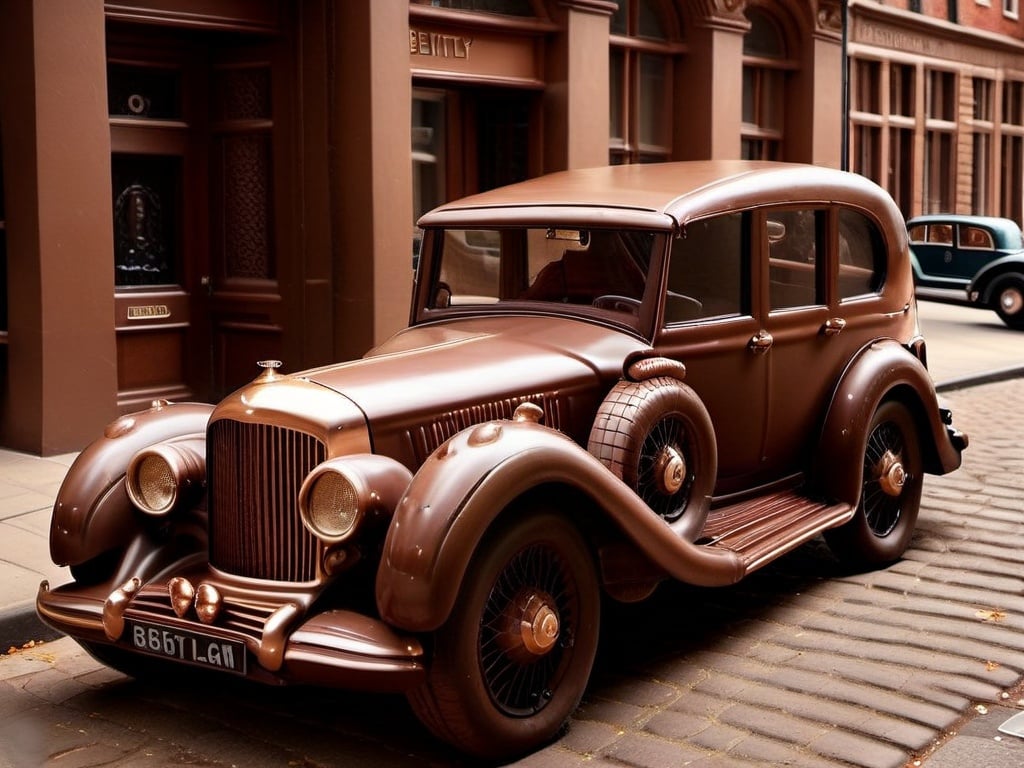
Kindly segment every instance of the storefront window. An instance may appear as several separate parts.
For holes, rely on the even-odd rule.
[[[784,126],[785,87],[787,72],[795,67],[787,57],[788,53],[781,29],[771,16],[757,7],[749,7],[745,13],[752,26],[744,38],[743,90],[741,143],[741,155],[746,159],[778,160],[782,159],[782,143]]]
[[[2,156],[0,156],[0,344],[6,343],[8,326],[7,263],[6,234],[6,223]]]
[[[413,5],[422,5],[439,8],[490,13],[517,16],[534,16],[535,14],[530,0],[412,0]]]
[[[991,171],[993,159],[992,155],[994,126],[993,117],[993,80],[974,76],[972,81],[973,107],[971,126],[973,132],[972,141],[972,181],[971,186],[972,212],[979,215],[987,215],[991,213],[990,187],[992,176]]]
[[[1000,206],[999,215],[1016,220],[1020,225],[1024,212],[1024,192],[1021,187],[1024,176],[1024,110],[1024,82],[1009,80],[1003,83],[1003,105],[1000,131],[1002,135],[1000,187]]]
[[[443,92],[418,90],[413,93],[412,112],[413,229],[413,261],[417,259],[421,240],[421,230],[415,225],[420,216],[446,200],[445,177],[445,97]]]
[[[680,22],[671,4],[654,0],[622,0],[611,20],[610,81],[610,163],[617,164],[669,160],[672,154],[673,76],[674,57],[683,53]]]
[[[956,131],[956,74],[947,71],[934,70],[927,72],[926,87],[926,114],[923,203],[925,213],[943,213],[953,210]]]

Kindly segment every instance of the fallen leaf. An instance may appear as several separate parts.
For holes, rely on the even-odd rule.
[[[992,661],[987,661],[985,665],[986,671],[990,672],[995,670],[999,668],[1000,664],[996,662]]]
[[[975,615],[985,621],[998,622],[1006,618],[1006,613],[999,609],[984,609],[977,611]]]

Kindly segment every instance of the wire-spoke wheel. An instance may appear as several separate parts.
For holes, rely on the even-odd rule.
[[[462,592],[451,616],[433,637],[433,653],[426,684],[409,695],[410,702],[417,715],[435,734],[470,754],[489,759],[508,758],[535,748],[557,735],[581,699],[596,653],[601,596],[592,555],[574,526],[560,515],[545,513],[521,517],[513,510],[514,519],[486,538],[466,575]]]
[[[717,471],[716,443],[710,417],[700,399],[691,388],[670,377],[657,377],[638,382],[621,381],[610,392],[598,411],[588,444],[588,450],[603,462],[641,497],[653,512],[672,524],[681,536],[694,540],[699,536],[707,516],[709,499],[713,489]]]
[[[838,557],[857,567],[876,567],[888,564],[900,558],[909,545],[917,519],[923,484],[923,467],[919,439],[912,416],[904,405],[895,401],[885,401],[876,410],[867,435],[864,452],[861,497],[854,518],[844,526],[826,533],[826,539]]]

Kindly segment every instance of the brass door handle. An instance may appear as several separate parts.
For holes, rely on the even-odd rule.
[[[760,330],[752,337],[748,343],[748,347],[755,353],[761,354],[767,352],[773,344],[774,340],[772,335],[765,330]]]
[[[826,320],[823,327],[823,331],[826,336],[831,336],[839,334],[843,330],[845,329],[847,323],[845,319],[837,317]]]

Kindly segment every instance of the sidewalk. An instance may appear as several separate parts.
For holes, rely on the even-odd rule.
[[[5,652],[11,645],[55,637],[55,633],[39,621],[34,610],[35,595],[41,580],[46,579],[55,585],[71,580],[67,570],[53,565],[49,558],[48,540],[51,510],[61,482],[77,454],[65,454],[45,459],[0,448],[0,653]]]

